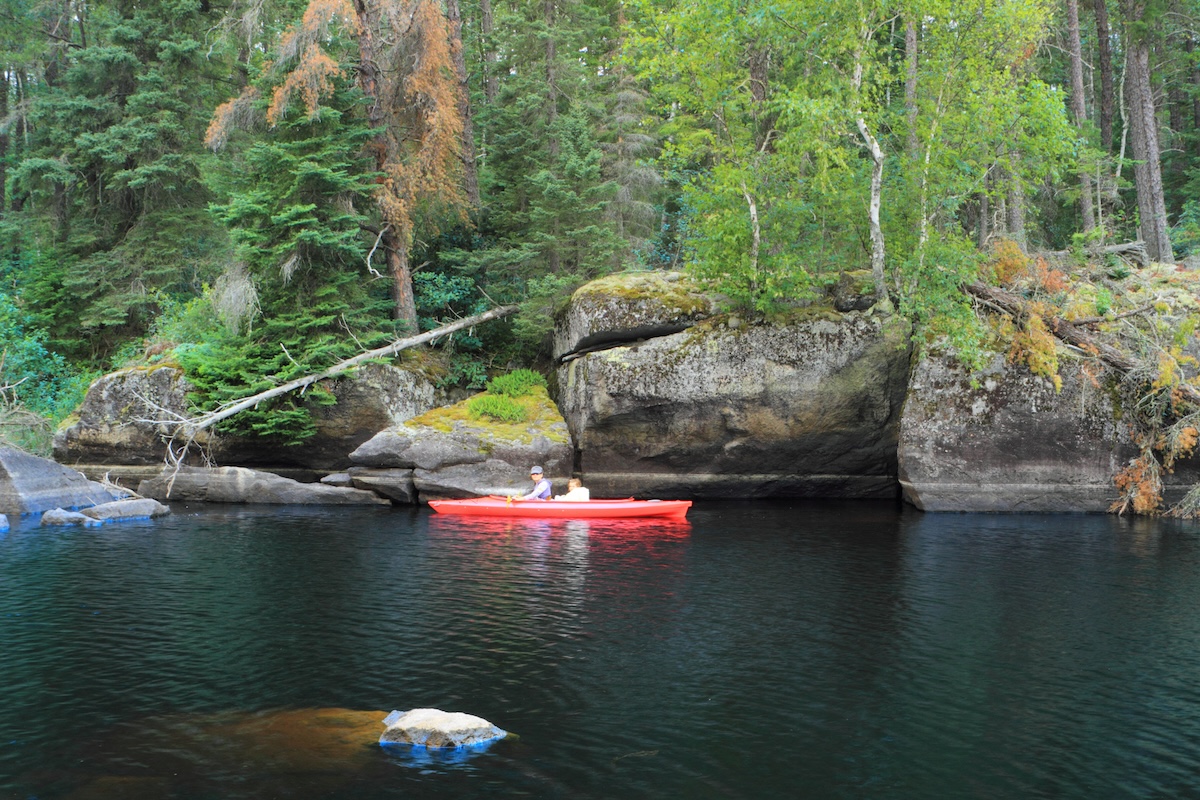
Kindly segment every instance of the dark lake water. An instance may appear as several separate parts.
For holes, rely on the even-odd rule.
[[[41,529],[24,522],[0,537],[0,798],[454,798],[486,796],[572,798],[1073,798],[1200,797],[1200,525],[1094,516],[926,515],[888,503],[699,503],[684,524],[487,521],[412,510],[309,510],[180,506],[165,520],[82,529]],[[478,753],[444,756],[376,745],[384,712],[428,706],[477,714],[519,735]]]

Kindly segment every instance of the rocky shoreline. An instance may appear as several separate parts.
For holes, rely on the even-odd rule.
[[[165,421],[185,415],[188,387],[180,370],[169,366],[119,371],[95,382],[74,421],[55,436],[54,460],[92,477],[106,476],[148,497],[226,502],[357,502],[410,503],[523,489],[530,464],[543,464],[558,489],[571,474],[581,475],[595,496],[679,497],[692,499],[790,497],[899,498],[927,511],[1104,512],[1117,497],[1113,478],[1138,451],[1122,415],[1114,377],[1083,372],[1082,360],[1065,350],[1060,357],[1061,391],[998,354],[980,374],[970,374],[951,357],[930,350],[915,360],[907,321],[842,295],[768,324],[718,312],[718,304],[676,273],[636,273],[605,278],[580,289],[556,322],[556,390],[543,398],[537,418],[516,426],[472,421],[459,404],[446,404],[426,378],[395,367],[373,364],[329,386],[339,401],[317,419],[318,435],[302,448],[284,448],[259,440],[214,435],[205,444],[210,459],[227,466],[212,470],[195,463],[163,477]],[[1180,465],[1166,482],[1168,498],[1198,480],[1196,460]]]

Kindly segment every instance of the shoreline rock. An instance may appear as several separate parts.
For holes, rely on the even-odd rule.
[[[996,354],[982,371],[972,374],[950,356],[932,353],[915,366],[902,420],[898,453],[900,481],[905,500],[923,511],[968,512],[1104,513],[1118,497],[1113,477],[1140,451],[1122,422],[1117,379],[1107,372],[1088,378],[1080,360],[1063,353],[1058,366],[1063,388],[1057,393],[1049,380],[1031,374],[1025,366],[1009,364],[1002,354]],[[1179,464],[1174,474],[1164,475],[1164,501],[1175,503],[1200,476],[1196,458]]]
[[[113,501],[117,497],[101,484],[89,480],[76,471],[50,460],[38,457],[10,447],[0,446],[0,513],[18,515],[40,513],[56,508],[76,509]]]
[[[161,501],[171,500],[222,503],[249,503],[299,505],[390,505],[390,501],[372,492],[353,488],[345,488],[316,483],[302,483],[272,474],[239,467],[202,468],[185,466],[176,471],[168,467],[156,478],[144,481],[138,487],[139,495]]]
[[[544,390],[538,388],[535,393],[533,417],[522,423],[502,423],[471,419],[467,410],[469,399],[432,411],[377,434],[350,454],[350,459],[358,466],[350,471],[352,482],[370,474],[356,469],[409,471],[418,500],[450,499],[511,492],[527,486],[530,466],[543,465],[547,477],[564,479],[570,475],[571,453],[570,436],[566,423]]]
[[[786,324],[748,324],[736,319],[698,324],[687,331],[576,357],[559,369],[560,403],[576,444],[578,466],[594,494],[615,495],[678,492],[685,496],[739,498],[781,496],[898,497],[896,446],[909,366],[909,325],[901,317],[813,310]]]

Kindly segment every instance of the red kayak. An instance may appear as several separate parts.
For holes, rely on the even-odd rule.
[[[558,519],[601,519],[659,517],[682,519],[692,504],[691,500],[639,500],[629,499],[570,501],[521,500],[495,496],[469,499],[430,501],[429,505],[437,512],[449,514],[502,517],[528,517]]]

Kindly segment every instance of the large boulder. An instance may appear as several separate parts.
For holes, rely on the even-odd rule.
[[[480,717],[460,712],[447,712],[433,708],[420,708],[404,712],[394,711],[384,719],[385,730],[380,737],[380,744],[406,744],[437,748],[452,748],[482,745],[506,737],[507,732]]]
[[[899,475],[905,500],[926,511],[1025,512],[1105,512],[1118,497],[1113,477],[1140,453],[1122,417],[1120,394],[1115,375],[1095,372],[1094,363],[1085,373],[1084,362],[1061,349],[1059,357],[1060,392],[1048,379],[1031,374],[1024,365],[1008,363],[1003,355],[995,354],[981,371],[973,373],[951,356],[934,352],[914,366],[902,419],[899,447]],[[1198,478],[1195,461],[1179,465],[1174,474],[1164,476],[1164,500],[1175,503]]]
[[[366,364],[325,384],[337,399],[336,406],[316,406],[313,411],[317,433],[301,446],[285,446],[263,438],[203,434],[199,443],[208,447],[210,457],[220,463],[259,467],[331,470],[349,467],[348,453],[377,432],[434,407],[436,390],[427,379],[411,371],[380,364]],[[77,465],[158,465],[164,463],[165,443],[173,422],[190,416],[187,394],[193,389],[179,368],[170,365],[147,368],[129,368],[103,376],[91,385],[74,422],[54,436],[54,457],[62,463]]]
[[[353,488],[336,487],[320,483],[303,483],[273,474],[237,467],[202,468],[185,466],[177,470],[166,468],[157,478],[142,481],[137,489],[139,494],[156,500],[301,505],[389,505],[390,501],[372,492]]]
[[[529,468],[534,465],[543,465],[547,478],[568,477],[571,470],[571,453],[569,431],[560,413],[543,389],[538,388],[532,404],[533,414],[528,420],[518,423],[504,423],[472,418],[469,412],[469,399],[427,413],[378,434],[351,453],[350,458],[357,466],[366,468],[411,470],[413,483],[421,500],[469,497],[527,489]],[[362,480],[361,473],[351,471],[352,480]]]
[[[97,378],[89,388],[73,422],[56,433],[53,445],[54,459],[65,464],[103,464],[152,465],[164,463],[164,437],[169,435],[171,423],[187,416],[187,394],[192,388],[179,368],[171,366],[154,366],[123,369]]]
[[[577,463],[593,496],[765,497],[776,496],[896,497],[896,442],[909,365],[909,323],[897,316],[814,308],[797,312],[791,321],[752,325],[733,317],[711,319],[685,331],[573,357],[558,370],[560,404],[578,450]]]
[[[46,459],[35,456],[13,448],[0,446],[0,513],[16,515],[38,513],[57,508],[82,508],[112,501],[116,497],[101,484],[87,479],[78,472]]]
[[[678,332],[713,314],[715,309],[715,302],[678,272],[634,272],[615,275],[593,281],[576,290],[569,304],[556,318],[554,341],[555,352],[558,357],[615,343],[622,343]]]

